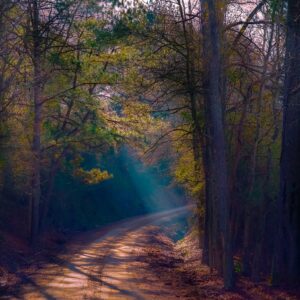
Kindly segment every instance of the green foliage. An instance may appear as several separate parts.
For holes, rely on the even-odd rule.
[[[178,23],[179,12],[173,7],[165,7],[152,11],[141,4],[130,8],[117,1],[104,1],[102,8],[98,1],[59,0],[46,2],[54,6],[53,11],[41,11],[43,18],[54,11],[59,14],[50,22],[40,22],[40,65],[41,73],[38,84],[41,88],[41,158],[41,200],[50,198],[49,225],[58,228],[88,228],[124,217],[168,207],[163,205],[167,192],[160,187],[153,191],[157,184],[149,174],[142,174],[134,168],[143,169],[141,165],[132,164],[128,168],[129,155],[114,154],[112,158],[107,158],[107,152],[120,149],[124,143],[131,146],[140,157],[150,163],[168,159],[165,169],[172,175],[172,183],[183,187],[188,196],[198,200],[197,215],[204,217],[204,172],[200,141],[195,139],[196,123],[201,129],[201,142],[209,140],[204,129],[209,126],[205,112],[202,46],[203,42],[197,26],[187,19]],[[266,207],[270,216],[278,193],[280,146],[279,132],[280,114],[274,106],[276,94],[273,90],[277,88],[268,74],[267,83],[262,90],[260,78],[265,49],[257,51],[258,46],[248,42],[224,50],[227,95],[224,99],[230,180],[232,196],[232,213],[242,228],[246,228],[244,218],[249,215],[250,223],[261,219],[261,211]],[[31,21],[22,7],[16,7],[9,14],[9,20],[19,20],[12,25],[5,27],[13,38],[0,45],[5,47],[5,53],[0,53],[1,80],[6,81],[13,73],[13,79],[7,90],[3,93],[1,84],[1,115],[0,136],[6,137],[1,139],[0,156],[0,189],[9,194],[9,199],[17,199],[4,207],[10,212],[22,211],[24,216],[28,214],[29,200],[32,195],[32,179],[35,154],[32,149],[35,114],[33,107],[32,91],[37,84],[33,69],[33,32],[29,25]],[[279,0],[268,1],[267,10],[271,9],[270,16],[280,22],[285,17],[278,14]],[[268,66],[268,73],[277,68],[274,48]],[[235,35],[231,30],[224,30],[229,45]],[[123,6],[116,15],[107,8],[119,5]],[[191,90],[196,98],[196,112],[192,111]],[[244,233],[239,227],[235,233],[241,241]],[[170,186],[171,180],[166,176],[160,179]],[[235,272],[241,273],[241,265],[236,263]],[[217,8],[221,10],[225,9],[220,1]],[[9,109],[2,114],[2,107]],[[53,194],[49,193],[53,182]],[[283,44],[280,38],[276,45]]]
[[[237,261],[234,261],[234,272],[238,274],[241,274],[242,272],[242,264],[239,260],[235,260]]]
[[[174,174],[177,181],[179,183],[186,187],[186,188],[190,193],[193,196],[197,196],[202,191],[204,187],[204,183],[199,180],[198,175],[200,175],[195,172],[196,167],[196,163],[194,159],[193,153],[190,149],[190,151],[184,151],[184,149],[178,149],[178,152],[179,150],[181,155],[180,155],[175,165]]]
[[[74,175],[78,177],[86,184],[92,185],[93,184],[98,184],[101,182],[112,178],[113,176],[106,171],[101,171],[100,169],[94,168],[88,171],[83,169],[84,168],[80,168],[75,170]]]

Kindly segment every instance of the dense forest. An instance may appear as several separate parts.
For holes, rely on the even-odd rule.
[[[0,226],[3,231],[19,235],[34,248],[50,230],[84,230],[128,217],[192,203],[196,205],[197,228],[203,251],[201,261],[222,275],[225,289],[232,289],[239,275],[245,276],[256,282],[267,278],[271,285],[298,285],[300,276],[300,2],[296,0],[162,0],[144,1],[66,0],[5,0],[0,3]]]

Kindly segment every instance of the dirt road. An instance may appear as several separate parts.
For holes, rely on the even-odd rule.
[[[108,299],[112,300],[117,299],[123,300],[130,299],[179,299],[172,287],[164,285],[151,271],[148,266],[136,257],[136,253],[145,246],[149,240],[145,238],[146,227],[150,225],[158,225],[175,220],[188,212],[189,208],[184,207],[132,219],[117,225],[113,225],[104,233],[100,231],[98,237],[75,254],[64,254],[53,258],[53,262],[44,266],[30,276],[26,276],[26,283],[20,287],[18,292],[14,298],[10,297],[9,299],[23,299],[27,300],[44,299]]]

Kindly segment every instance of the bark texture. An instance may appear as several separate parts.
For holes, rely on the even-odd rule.
[[[220,26],[222,18],[222,12],[218,1],[203,1],[202,9],[203,19],[202,23],[204,46],[204,53],[207,63],[204,67],[206,80],[205,85],[205,101],[207,136],[206,144],[209,152],[207,165],[209,169],[209,190],[214,192],[208,197],[214,202],[207,205],[212,207],[209,220],[207,220],[210,231],[210,241],[209,251],[211,254],[210,264],[216,267],[223,274],[224,284],[225,288],[229,289],[234,286],[232,246],[231,244],[229,214],[229,188],[227,158],[226,153],[227,145],[225,136],[224,121],[224,113],[222,101],[225,92],[223,86],[222,74],[223,72],[222,63]]]
[[[278,204],[278,222],[280,226],[277,243],[277,252],[275,255],[275,262],[274,279],[282,279],[294,282],[299,280],[300,268],[300,176],[299,172],[300,168],[300,161],[299,157],[300,149],[300,2],[297,0],[289,0],[288,5],[287,28],[286,53],[286,74],[284,86],[284,97],[282,149],[281,160],[280,187],[280,194]]]

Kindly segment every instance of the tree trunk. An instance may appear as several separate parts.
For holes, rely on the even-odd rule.
[[[226,152],[227,146],[224,127],[224,114],[222,102],[224,90],[222,88],[222,66],[221,53],[220,20],[222,13],[217,7],[217,2],[214,0],[207,0],[202,3],[203,26],[204,54],[208,63],[204,67],[207,73],[203,75],[207,78],[208,82],[207,86],[208,88],[205,92],[206,120],[206,124],[209,134],[207,138],[207,144],[211,150],[211,154],[208,165],[211,167],[211,176],[215,206],[213,214],[213,221],[217,228],[215,233],[220,232],[221,249],[222,259],[222,266],[220,271],[223,275],[225,289],[231,289],[234,285],[233,258],[230,231],[229,208],[229,191],[228,172]],[[215,246],[219,244],[219,238],[215,236],[216,241]]]
[[[299,173],[300,167],[300,161],[299,157],[300,149],[300,17],[300,2],[297,0],[289,0],[288,5],[287,28],[285,78],[284,89],[283,129],[280,180],[280,192],[277,209],[279,227],[276,244],[276,250],[274,260],[273,280],[281,280],[287,280],[291,282],[299,281],[300,269],[300,177]]]
[[[30,218],[31,216],[30,229],[30,234],[31,242],[35,243],[37,239],[39,231],[40,213],[41,187],[41,128],[42,114],[41,91],[42,91],[41,84],[41,59],[40,46],[39,23],[39,9],[38,2],[39,1],[35,0],[30,7],[30,11],[32,19],[33,54],[32,52],[32,56],[34,77],[33,88],[33,105],[34,109],[33,138],[32,144],[33,160],[33,166],[32,193],[32,197],[30,211],[31,209]]]
[[[199,115],[199,111],[201,106],[199,94],[197,93],[195,69],[195,63],[196,57],[195,53],[194,28],[193,21],[189,20],[185,12],[186,10],[184,6],[185,4],[178,0],[178,5],[182,22],[182,27],[184,36],[186,51],[185,71],[186,73],[186,87],[189,97],[191,112],[193,123],[192,143],[193,147],[193,154],[195,162],[195,172],[199,181],[200,179],[202,166],[205,174],[207,171],[204,158],[205,149],[202,129],[200,124]],[[199,239],[203,252],[202,258],[203,262],[208,263],[208,231],[204,229],[204,237],[200,236]],[[204,222],[202,220],[202,216],[198,215],[199,233],[201,234],[203,227],[203,223],[205,228],[207,221],[207,212],[206,214]],[[205,204],[209,198],[208,188],[208,184],[206,184],[205,193]],[[188,13],[193,14],[191,1],[188,1]],[[200,197],[199,198],[197,204],[198,208],[199,208],[205,205]],[[208,174],[204,177],[208,178]]]

